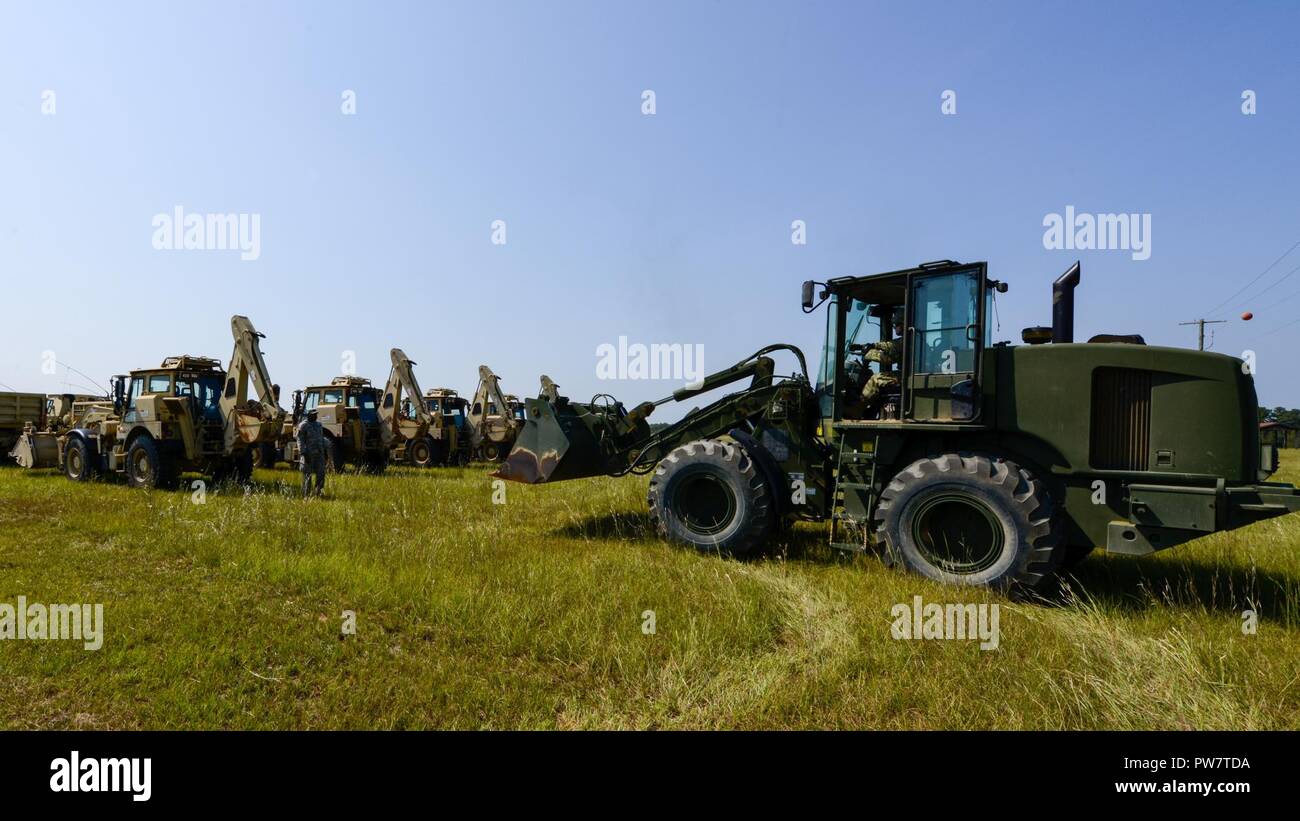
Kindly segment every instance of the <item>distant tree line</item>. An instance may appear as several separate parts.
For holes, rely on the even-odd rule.
[[[1258,409],[1260,422],[1276,422],[1287,423],[1300,426],[1300,410],[1280,407],[1271,408],[1259,407]]]

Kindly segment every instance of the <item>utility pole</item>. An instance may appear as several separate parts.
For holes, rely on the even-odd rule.
[[[1227,320],[1209,320],[1204,318],[1191,321],[1178,323],[1181,326],[1198,325],[1198,350],[1205,351],[1205,325],[1210,324],[1226,324]]]

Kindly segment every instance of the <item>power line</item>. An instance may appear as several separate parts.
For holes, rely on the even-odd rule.
[[[1297,319],[1261,334],[1261,338],[1266,337],[1292,326],[1300,323],[1300,319]]]
[[[1232,302],[1240,295],[1248,290],[1279,263],[1288,256],[1298,247],[1300,247],[1300,240],[1297,240],[1285,253],[1278,258],[1245,286],[1218,305],[1209,311],[1205,312],[1205,316],[1213,316],[1222,308]]]
[[[60,361],[58,363],[68,370],[85,378],[94,384],[107,396],[110,392],[90,376]]]
[[[1258,300],[1265,294],[1288,279],[1291,276],[1300,270],[1300,265],[1297,266],[1267,287],[1253,296],[1248,298],[1241,303],[1241,307],[1249,307],[1248,303]]]

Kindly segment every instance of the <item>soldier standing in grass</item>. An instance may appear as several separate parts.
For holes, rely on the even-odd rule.
[[[324,487],[326,467],[325,454],[325,441],[322,427],[317,419],[317,410],[308,410],[306,417],[298,426],[295,432],[295,436],[299,452],[300,469],[302,473],[302,489],[304,499],[310,495],[311,479],[315,475],[315,496],[321,496]]]

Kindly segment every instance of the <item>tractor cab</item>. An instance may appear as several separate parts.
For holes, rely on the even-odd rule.
[[[506,394],[505,399],[508,406],[508,415],[512,418],[522,423],[527,418],[524,404],[516,395],[510,394]]]
[[[187,399],[191,405],[194,419],[201,424],[221,426],[222,422],[220,403],[225,374],[219,360],[206,357],[181,356],[166,358],[159,368],[132,371],[129,378],[123,421],[127,424],[162,419],[167,415],[163,408],[178,398]]]
[[[444,419],[450,421],[457,429],[464,428],[466,416],[467,400],[459,396],[455,390],[444,388],[432,388],[427,390],[424,395],[424,401],[427,408],[431,413],[442,415]]]
[[[380,390],[374,387],[369,379],[352,376],[340,376],[332,379],[330,385],[310,387],[303,391],[303,413],[316,409],[321,425],[340,425],[347,418],[358,418],[366,425],[379,425],[378,408]]]
[[[842,277],[823,283],[822,300],[830,300],[825,343],[817,386],[822,417],[836,421],[893,423],[918,422],[980,424],[983,350],[992,343],[987,319],[994,290],[1005,291],[1005,286],[987,278],[985,262],[965,264],[944,260],[901,271],[863,277]],[[814,311],[812,282],[804,286],[804,311]]]

